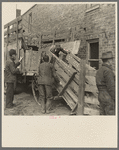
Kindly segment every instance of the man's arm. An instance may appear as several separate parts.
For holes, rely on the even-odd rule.
[[[104,76],[106,83],[106,85],[108,89],[109,93],[113,100],[114,98],[115,100],[115,78],[113,72],[110,70],[105,70],[104,72]]]
[[[19,61],[20,62],[15,63],[15,66],[16,68],[20,65],[23,58],[22,56]]]
[[[61,50],[64,54],[67,54],[69,52],[65,51],[62,47]]]
[[[52,72],[54,78],[57,83],[61,82],[60,81],[56,73],[54,66],[51,64]]]
[[[11,70],[12,74],[19,74],[20,72],[18,68],[17,69],[15,65],[15,68],[13,62],[10,62],[9,66],[10,68],[10,72]]]
[[[20,62],[18,62],[16,63],[15,64],[16,69],[20,64]]]

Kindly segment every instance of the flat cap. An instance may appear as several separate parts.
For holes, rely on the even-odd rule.
[[[15,55],[16,55],[16,50],[14,49],[10,49],[9,54],[10,56]]]

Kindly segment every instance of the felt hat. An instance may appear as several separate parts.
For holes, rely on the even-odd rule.
[[[107,51],[109,52],[102,53],[102,55],[101,59],[109,59],[114,58],[113,53],[112,55],[112,51]]]

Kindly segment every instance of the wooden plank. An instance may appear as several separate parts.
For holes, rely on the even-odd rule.
[[[74,42],[74,46],[72,52],[72,54],[78,54],[78,53],[80,46],[81,40],[78,40]]]
[[[77,72],[74,72],[71,77],[70,77],[68,81],[65,85],[62,90],[59,94],[58,96],[64,95],[63,94],[67,88],[69,84],[70,84],[74,77],[76,73]]]
[[[95,93],[93,94],[95,95],[97,91],[96,84],[94,80],[94,77],[88,77],[87,75],[87,78],[89,78],[88,83],[90,84],[86,84],[85,91],[91,92]],[[65,72],[64,72],[63,68],[59,67],[61,66],[59,65],[56,63],[55,62],[55,67],[57,71],[57,73],[63,77],[65,81],[69,81],[68,80],[71,75],[68,71],[67,73]],[[78,79],[79,75],[76,74],[73,80],[70,84],[69,86],[73,89],[71,90],[75,90],[76,93],[78,93],[78,89],[77,91],[78,87],[78,81],[79,83]]]
[[[68,51],[72,51],[72,50],[74,46],[74,42],[69,42],[61,44],[61,46],[64,50]]]
[[[71,67],[67,64],[58,58],[54,55],[54,56],[56,59],[56,64],[57,62],[62,69],[63,67],[63,70],[67,72],[68,74],[72,74],[72,73],[77,71]]]
[[[66,102],[72,110],[74,109],[76,104],[75,103],[72,99],[67,92],[65,92],[62,97],[63,97]],[[57,89],[59,93],[63,88],[62,86],[58,86]]]
[[[85,96],[85,100],[84,98],[85,103],[87,103],[95,105],[99,105],[99,103],[98,98],[97,98],[93,96]]]
[[[97,86],[86,84],[85,91],[87,92],[89,92],[94,93],[92,94],[96,97],[98,97],[98,91],[96,87]]]
[[[71,87],[67,87],[66,91],[64,92],[67,92],[72,99],[73,102],[77,103],[78,99],[78,95],[77,97],[74,92],[69,88]],[[62,87],[64,87],[66,83],[61,79],[63,78],[60,78],[60,80]],[[61,92],[61,91],[60,90],[60,92]]]
[[[9,34],[10,34],[16,31],[17,29],[17,27],[12,27],[14,28],[9,29]],[[18,30],[21,30],[22,28],[22,26],[20,24],[18,27]],[[7,35],[7,31],[5,31],[4,34],[5,37]]]
[[[78,100],[77,115],[83,115],[84,111],[84,97],[85,83],[85,71],[86,67],[85,69],[86,61],[87,60],[81,60],[80,66],[81,68],[81,70],[79,78],[79,91]]]
[[[88,61],[99,61],[101,59],[88,59]]]
[[[67,74],[66,72],[64,72],[64,70],[62,68],[59,68],[59,65],[58,64],[55,64],[55,67],[57,71],[56,72],[57,72],[58,76],[62,77],[65,80],[66,83],[71,76],[71,74]],[[72,91],[74,91],[78,95],[78,80],[76,79],[76,77],[74,77],[74,79],[72,80],[72,82],[69,84],[69,87],[72,89]],[[75,76],[77,76],[75,75]],[[56,65],[57,65],[57,66]]]
[[[84,108],[84,114],[93,115],[100,115],[100,114],[99,110],[91,108],[85,107]]]
[[[76,71],[80,72],[80,69],[79,64],[69,53],[66,57],[66,61],[67,59],[70,65],[71,64],[76,70]]]
[[[9,36],[9,41],[17,40],[16,39],[16,34],[12,35],[11,36],[10,38]],[[18,35],[18,38],[21,38],[22,36],[22,34],[20,32]],[[6,42],[8,38],[4,38],[5,42]]]
[[[21,15],[20,17],[17,18],[13,20],[5,25],[4,24],[4,29],[8,27],[9,26],[14,25],[12,24],[16,23],[16,20],[21,21],[22,19]]]

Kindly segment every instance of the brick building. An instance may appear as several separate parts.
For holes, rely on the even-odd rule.
[[[62,42],[74,40],[81,40],[80,48],[78,54],[79,58],[86,58],[88,64],[89,63],[93,68],[94,66],[97,70],[99,68],[102,62],[100,58],[102,54],[102,52],[109,51],[111,50],[115,56],[115,50],[116,46],[115,39],[115,33],[116,27],[115,29],[116,17],[116,6],[114,3],[112,4],[103,3],[105,4],[100,4],[94,3],[96,4],[37,4],[35,5],[22,15],[22,26],[24,31],[25,29],[24,35],[29,35],[28,39],[30,39],[30,35],[35,35],[33,36],[37,38],[42,32],[49,32],[49,36],[42,35],[47,39],[48,39],[46,43],[47,43],[51,45],[52,43],[52,39],[50,43],[50,39],[54,33],[55,31],[56,39],[58,39],[54,42]],[[115,60],[113,66],[115,67]]]

